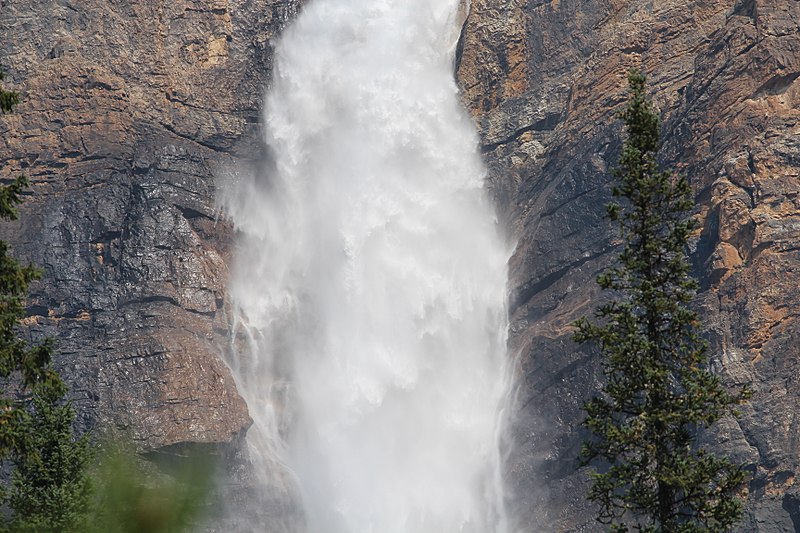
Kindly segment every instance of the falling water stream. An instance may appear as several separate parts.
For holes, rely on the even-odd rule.
[[[255,422],[247,438],[265,480],[281,469],[299,490],[306,529],[312,533],[498,533],[506,531],[498,440],[506,388],[506,263],[509,253],[498,233],[493,207],[487,196],[474,126],[461,106],[453,76],[453,53],[458,33],[458,0],[310,0],[276,47],[275,72],[265,103],[265,131],[271,162],[263,172],[240,177],[222,187],[221,205],[240,233],[230,291],[236,308],[235,330],[244,341],[231,364]]]

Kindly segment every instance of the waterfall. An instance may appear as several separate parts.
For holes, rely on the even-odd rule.
[[[283,470],[298,488],[307,530],[313,533],[486,533],[506,531],[498,442],[506,388],[506,264],[509,253],[499,235],[493,207],[483,187],[485,171],[477,151],[477,134],[461,104],[453,77],[453,53],[458,32],[458,0],[310,0],[276,47],[274,76],[265,101],[265,135],[270,157],[265,170],[221,183],[220,204],[239,232],[230,288],[236,312],[235,327],[238,347],[231,365],[255,423],[248,437],[265,479]]]

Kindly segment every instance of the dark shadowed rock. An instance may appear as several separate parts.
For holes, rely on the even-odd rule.
[[[295,505],[289,489],[278,487],[266,497],[255,489],[242,437],[252,421],[221,355],[230,341],[226,289],[233,231],[215,212],[213,174],[236,160],[258,157],[261,98],[272,69],[272,44],[280,29],[296,15],[299,0],[192,0],[133,2],[33,0],[0,2],[0,61],[7,69],[10,87],[21,92],[22,102],[13,114],[0,117],[0,176],[26,173],[33,182],[18,223],[3,225],[2,236],[10,240],[17,255],[42,267],[45,277],[34,287],[25,324],[32,338],[56,337],[56,365],[70,384],[81,430],[115,431],[132,437],[139,449],[153,458],[212,450],[227,467],[220,489],[223,498],[234,508],[221,523],[222,530],[247,530],[252,523],[269,524],[264,515],[279,514]]]
[[[260,109],[264,88],[272,72],[272,45],[280,30],[296,15],[300,0],[193,0],[130,2],[28,0],[0,2],[0,62],[7,68],[9,86],[21,92],[22,101],[13,114],[0,117],[0,175],[28,174],[33,184],[18,223],[3,225],[2,235],[13,243],[15,254],[44,268],[44,278],[34,287],[25,324],[32,338],[56,337],[56,364],[70,384],[81,430],[113,431],[129,436],[153,460],[198,453],[218,455],[223,466],[218,499],[226,501],[227,510],[217,510],[221,531],[268,527],[270,515],[299,515],[291,491],[278,477],[267,495],[259,490],[242,441],[251,419],[222,356],[230,342],[226,288],[233,230],[215,211],[214,174],[236,162],[260,157]]]
[[[72,385],[83,428],[108,425],[127,431],[144,450],[185,442],[229,443],[250,425],[246,407],[219,355],[227,341],[226,288],[231,226],[216,219],[212,173],[256,146],[261,96],[271,70],[271,43],[279,30],[295,15],[297,2],[266,0],[217,0],[154,2],[32,1],[2,3],[0,57],[22,99],[15,113],[1,118],[0,172],[4,175],[27,174],[33,182],[19,222],[3,229],[20,256],[44,268],[44,279],[34,289],[26,322],[33,336],[51,335],[58,339],[56,362]]]
[[[800,199],[800,4],[793,0],[666,0],[649,4],[630,0],[473,0],[458,51],[457,69],[464,100],[480,129],[491,189],[517,251],[510,262],[511,350],[517,360],[516,419],[507,473],[517,525],[524,531],[597,531],[584,497],[587,476],[576,467],[583,402],[600,381],[596,356],[572,345],[570,323],[599,304],[594,276],[613,260],[616,238],[603,218],[609,178],[621,146],[621,126],[613,115],[625,101],[626,71],[633,66],[649,72],[653,99],[664,115],[662,160],[688,175],[696,192],[700,225],[692,255],[703,288],[697,302],[708,329],[714,365],[731,384],[754,382],[755,396],[740,421],[725,420],[705,439],[748,464],[753,473],[745,531],[774,532],[800,529],[800,492],[796,483],[800,421],[799,349]],[[242,480],[250,475],[241,439],[251,420],[220,355],[229,341],[225,287],[233,229],[215,216],[213,175],[217,170],[257,156],[261,98],[272,69],[272,44],[277,33],[296,13],[301,0],[187,0],[135,2],[87,0],[0,0],[0,60],[23,99],[15,114],[0,117],[0,176],[25,172],[34,182],[19,222],[2,227],[18,255],[43,267],[45,279],[35,287],[25,323],[32,338],[57,337],[57,364],[71,383],[82,429],[111,426],[129,433],[143,450],[159,455],[203,445],[215,448]],[[281,492],[259,504],[270,512],[297,513]],[[236,502],[254,498],[246,484],[228,488]],[[247,528],[232,517],[226,529]]]
[[[731,385],[752,381],[756,392],[740,422],[725,420],[709,438],[723,451],[748,464],[754,475],[749,487],[749,515],[743,531],[793,531],[798,517],[795,477],[798,470],[798,371],[800,238],[800,150],[797,101],[800,96],[800,4],[791,0],[725,2],[705,0],[645,3],[620,0],[474,0],[462,38],[458,70],[464,100],[480,128],[489,171],[489,182],[517,246],[510,264],[511,348],[518,361],[516,421],[507,473],[517,522],[524,531],[598,531],[585,500],[586,476],[575,461],[581,439],[582,402],[598,387],[597,357],[571,344],[571,322],[600,303],[593,277],[614,258],[615,238],[603,216],[609,196],[608,171],[616,162],[621,145],[621,125],[613,115],[625,101],[626,73],[633,66],[648,72],[653,99],[664,115],[662,160],[688,176],[696,192],[700,225],[693,256],[703,289],[697,301],[711,341],[713,364]]]

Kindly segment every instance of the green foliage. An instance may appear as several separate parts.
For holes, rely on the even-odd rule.
[[[8,378],[17,371],[24,388],[29,388],[38,383],[60,383],[58,376],[48,368],[52,349],[48,343],[38,346],[30,347],[17,336],[16,328],[20,319],[24,317],[24,307],[30,282],[39,278],[40,272],[31,265],[23,267],[9,254],[8,244],[0,240],[0,378]],[[19,426],[15,423],[23,413],[12,399],[3,396],[0,400],[0,461],[6,456],[15,440],[15,436]],[[0,186],[0,220],[15,220],[18,215],[16,207],[21,201],[20,194],[28,184],[27,179],[21,175],[8,184]],[[18,94],[0,89],[0,112],[9,113],[18,101]],[[0,81],[4,77],[0,69]]]
[[[27,437],[19,440],[13,458],[12,486],[8,501],[13,514],[10,530],[21,533],[48,532],[83,532],[87,530],[88,507],[91,488],[87,465],[94,454],[87,437],[74,439],[72,425],[75,416],[71,405],[63,400],[65,386],[49,386],[37,386],[32,401],[32,411],[28,411],[21,421],[21,428]]]
[[[8,91],[0,88],[0,114],[8,113],[12,110],[15,105],[19,103],[19,94],[13,91]],[[0,68],[0,82],[5,78],[4,72]]]
[[[48,341],[31,346],[18,336],[19,321],[24,317],[29,284],[40,277],[41,272],[31,265],[23,266],[11,256],[8,244],[0,240],[0,377],[7,386],[0,393],[0,463],[12,466],[10,487],[0,484],[0,533],[175,533],[190,530],[204,509],[210,486],[213,463],[206,458],[183,461],[183,468],[174,476],[161,475],[152,468],[148,471],[130,447],[108,444],[106,453],[100,454],[89,443],[87,437],[75,438],[72,429],[75,413],[70,403],[65,400],[66,386],[51,366],[52,342]],[[16,220],[23,190],[28,186],[28,180],[22,175],[0,186],[0,220]],[[0,114],[10,113],[19,101],[18,93],[0,88]],[[88,463],[96,458],[101,465],[90,472]]]
[[[686,254],[687,242],[695,226],[687,213],[691,209],[690,188],[685,178],[658,169],[656,154],[659,142],[659,119],[645,96],[645,76],[633,71],[629,76],[631,98],[622,115],[628,135],[615,175],[617,183],[612,192],[618,201],[608,206],[608,217],[619,225],[624,244],[617,266],[599,275],[597,282],[603,289],[614,291],[615,299],[596,309],[597,323],[584,318],[577,321],[576,341],[594,343],[602,353],[606,383],[600,395],[586,403],[586,425],[594,437],[583,445],[582,462],[597,464],[588,498],[599,506],[598,520],[617,532],[718,532],[728,530],[740,517],[742,509],[735,493],[745,479],[741,466],[696,447],[697,429],[708,427],[748,397],[747,389],[731,395],[707,368],[707,346],[698,333],[699,319],[689,306],[697,287]]]
[[[86,531],[100,533],[177,533],[191,530],[201,517],[210,490],[214,463],[209,457],[182,458],[180,468],[172,475],[165,475],[156,471],[152,464],[140,461],[131,447],[114,442],[106,446],[106,452],[100,457],[100,465],[94,473],[96,488],[92,511],[91,527]]]
[[[0,395],[0,463],[13,465],[10,488],[0,484],[0,502],[11,513],[0,521],[0,531],[39,532],[85,531],[82,521],[87,509],[89,489],[86,467],[91,455],[86,439],[75,439],[72,434],[73,410],[63,399],[67,388],[51,366],[52,344],[49,340],[32,347],[18,336],[19,321],[24,317],[29,284],[40,277],[40,272],[31,265],[23,266],[11,256],[8,244],[0,240],[0,377],[7,386]],[[21,176],[0,187],[0,220],[13,220],[17,218],[17,206],[21,201],[20,193],[29,183]],[[0,112],[8,114],[19,100],[17,93],[0,89]]]

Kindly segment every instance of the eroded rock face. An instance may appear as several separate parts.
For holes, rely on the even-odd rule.
[[[222,443],[233,441],[251,423],[246,408],[220,355],[228,336],[225,293],[232,229],[214,213],[213,173],[256,151],[261,94],[272,69],[272,39],[296,13],[299,0],[185,0],[130,2],[48,0],[0,2],[0,60],[9,74],[9,86],[21,92],[22,101],[14,114],[0,117],[0,176],[24,173],[32,180],[31,195],[22,207],[19,223],[3,225],[3,235],[13,242],[16,254],[44,268],[44,279],[34,287],[27,322],[34,339],[46,335],[58,338],[56,363],[71,384],[83,427],[117,427],[132,436],[144,451],[185,442]]]
[[[570,323],[599,303],[594,276],[614,258],[615,237],[602,217],[608,196],[608,170],[617,159],[622,140],[614,112],[624,103],[626,71],[633,66],[649,72],[653,98],[664,114],[664,162],[686,172],[696,191],[701,228],[692,254],[703,288],[698,301],[709,330],[714,364],[732,384],[752,381],[756,394],[740,422],[725,421],[711,439],[753,469],[747,531],[770,532],[800,530],[800,495],[794,482],[798,471],[798,365],[800,257],[800,148],[798,119],[800,95],[800,4],[793,0],[666,0],[647,4],[630,0],[472,0],[456,66],[465,101],[481,131],[492,191],[517,249],[511,263],[511,349],[518,359],[518,402],[508,474],[518,526],[527,531],[575,531],[596,529],[584,497],[585,476],[576,465],[582,402],[599,383],[596,357],[570,343]],[[58,337],[57,362],[71,384],[83,427],[114,426],[128,431],[144,449],[166,449],[183,442],[229,443],[249,425],[247,411],[219,354],[227,340],[225,285],[233,231],[213,213],[213,172],[257,152],[260,99],[272,66],[272,39],[296,13],[300,0],[184,0],[135,2],[87,0],[0,0],[0,60],[23,99],[15,114],[0,117],[0,176],[25,172],[34,182],[18,223],[2,226],[17,254],[43,267],[45,279],[35,287],[27,324],[33,337]]]
[[[698,303],[711,343],[712,363],[732,385],[751,381],[756,393],[739,423],[726,419],[711,438],[722,450],[747,463],[753,472],[745,531],[793,531],[800,528],[800,499],[795,481],[798,470],[798,366],[800,255],[800,154],[798,104],[800,93],[800,4],[792,0],[699,0],[646,3],[621,0],[474,0],[463,35],[458,70],[464,99],[481,130],[490,183],[517,248],[511,262],[511,349],[518,359],[518,401],[508,473],[518,525],[526,531],[576,531],[597,529],[585,500],[586,476],[577,466],[582,403],[599,382],[596,357],[570,342],[572,320],[593,310],[600,300],[593,277],[614,258],[615,236],[602,216],[609,197],[608,169],[616,163],[621,146],[621,125],[613,116],[625,101],[626,73],[632,66],[648,72],[653,100],[663,113],[663,162],[687,174],[695,190],[701,227],[692,256],[703,287]]]

